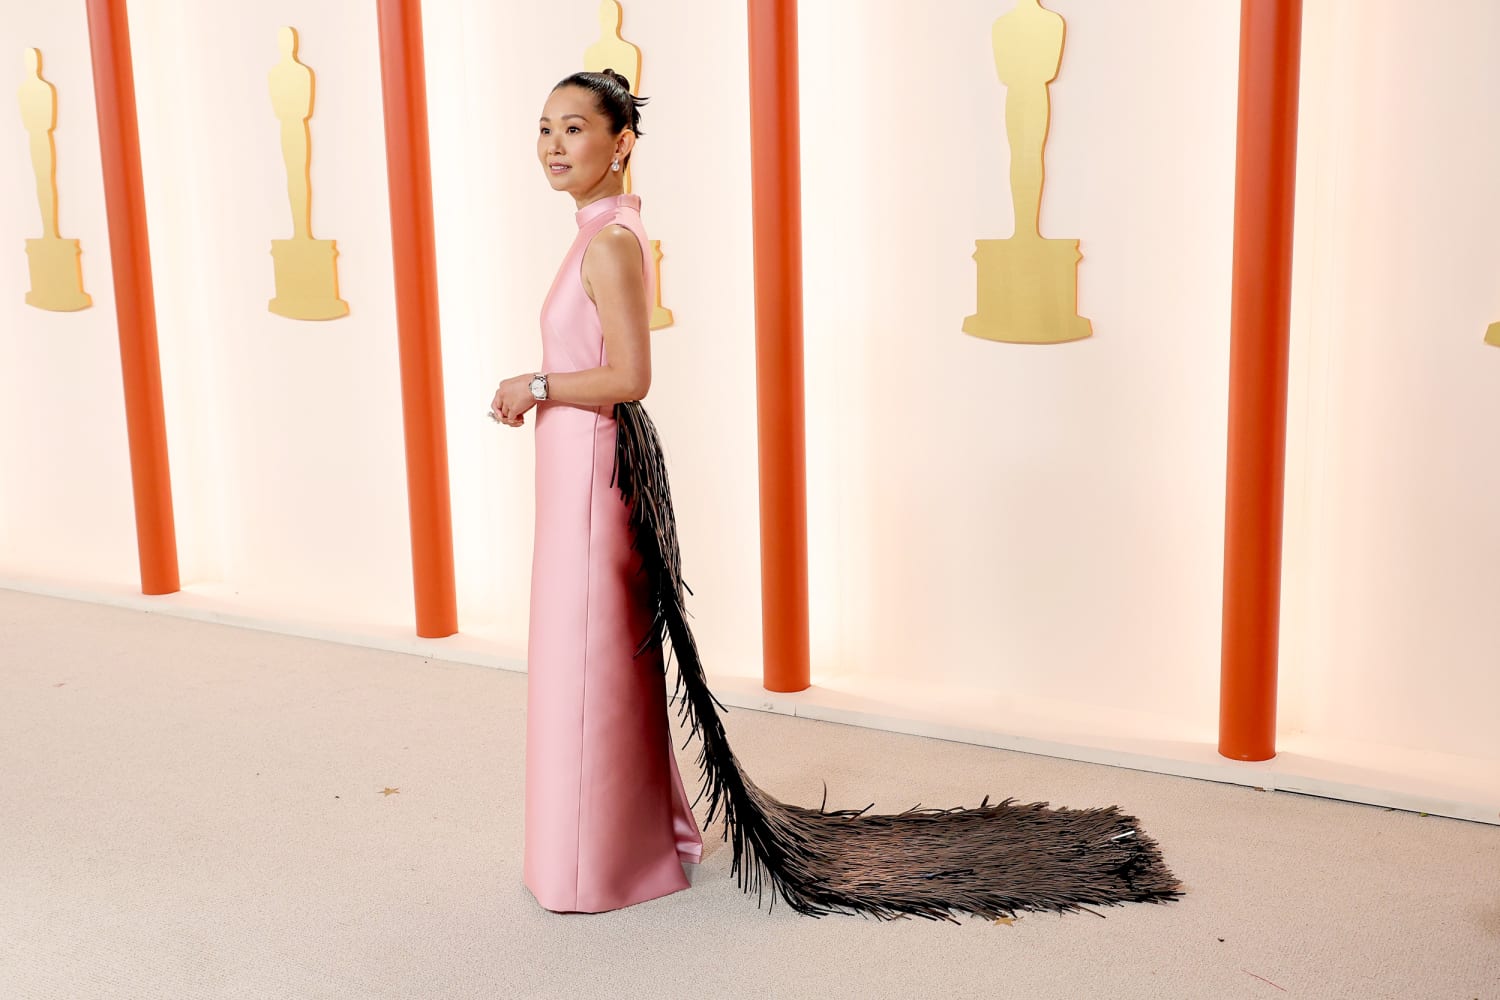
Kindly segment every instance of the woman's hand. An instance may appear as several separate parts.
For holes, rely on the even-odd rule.
[[[519,427],[524,424],[524,414],[537,404],[537,400],[531,395],[530,386],[533,374],[524,374],[513,377],[502,382],[497,389],[491,402],[491,412],[496,414],[499,420],[508,426]]]

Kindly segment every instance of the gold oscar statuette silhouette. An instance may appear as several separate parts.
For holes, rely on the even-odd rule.
[[[25,240],[29,264],[31,287],[25,297],[26,304],[49,311],[77,311],[92,305],[91,297],[83,290],[79,240],[60,238],[58,231],[58,199],[56,183],[56,153],[53,133],[56,123],[57,100],[55,88],[41,77],[41,55],[38,49],[28,48],[23,52],[24,79],[19,91],[21,114],[30,139],[30,149],[43,230],[42,238]]]
[[[293,236],[289,239],[272,240],[276,295],[269,303],[270,311],[289,318],[305,320],[328,320],[348,315],[349,305],[339,298],[335,240],[313,240],[310,230],[310,131],[308,122],[313,110],[315,86],[313,71],[297,60],[298,34],[292,27],[282,27],[278,37],[282,60],[270,71],[269,82],[272,105],[281,126],[280,133],[293,225]]]
[[[1493,346],[1500,347],[1500,321],[1497,321],[1488,327],[1485,339],[1486,343]]]
[[[963,321],[963,332],[980,338],[1013,343],[1058,343],[1088,338],[1092,333],[1090,321],[1077,315],[1077,264],[1081,257],[1076,239],[1048,239],[1039,234],[1039,215],[1044,179],[1044,151],[1050,119],[1049,85],[1059,70],[1066,28],[1062,16],[1043,8],[1038,0],[1018,0],[1014,8],[993,23],[992,42],[997,72],[1006,89],[1005,120],[1010,153],[1010,185],[1014,209],[1014,235],[1008,239],[977,240],[974,258],[978,266],[977,311]]]
[[[621,5],[615,0],[601,0],[598,13],[601,38],[586,49],[584,61],[586,71],[599,73],[608,67],[626,76],[635,92],[640,93],[641,54],[637,47],[623,39],[620,33],[623,16]],[[674,321],[672,311],[662,306],[660,271],[663,256],[659,240],[651,240],[651,248],[656,275],[656,293],[649,329],[659,329],[671,325]],[[632,190],[630,166],[624,167],[623,190],[628,193]]]

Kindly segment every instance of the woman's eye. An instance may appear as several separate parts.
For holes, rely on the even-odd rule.
[[[545,127],[540,128],[540,134],[544,135],[548,134],[549,130]]]
[[[570,132],[579,131],[579,127],[575,126],[571,126],[568,130]]]

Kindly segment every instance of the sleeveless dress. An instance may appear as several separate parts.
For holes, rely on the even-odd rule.
[[[698,741],[709,825],[721,814],[733,853],[730,869],[746,892],[779,896],[800,914],[857,913],[887,920],[913,916],[959,922],[954,911],[996,920],[1022,910],[1070,911],[1131,901],[1167,902],[1183,894],[1153,838],[1117,806],[1080,809],[984,798],[975,807],[914,807],[894,815],[824,807],[813,808],[780,801],[751,781],[731,748],[687,619],[680,553],[664,453],[654,425],[638,401],[591,408],[544,402],[536,409],[536,522],[530,628],[525,809],[524,882],[547,910],[596,912],[626,906],[689,887],[682,864],[701,857],[702,838],[674,761],[662,653],[670,641],[685,718]],[[605,352],[597,311],[582,288],[581,261],[590,240],[612,222],[626,227],[639,240],[648,303],[656,294],[636,195],[622,195],[593,202],[576,213],[579,231],[542,308],[545,371],[583,370],[603,363]]]
[[[615,454],[616,424],[612,406],[588,407],[545,401],[535,407],[536,509],[529,625],[523,882],[546,910],[599,913],[689,888],[683,864],[699,862],[703,842],[674,757],[661,649],[634,654],[651,626],[649,582],[642,577],[621,492],[611,485]],[[583,287],[582,258],[592,238],[612,223],[627,227],[641,243],[647,303],[654,301],[654,274],[637,194],[624,194],[596,200],[576,212],[578,231],[542,307],[543,372],[581,371],[607,362],[597,309]]]

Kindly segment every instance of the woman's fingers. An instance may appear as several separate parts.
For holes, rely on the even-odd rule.
[[[529,384],[529,377],[518,376],[502,382],[495,392],[491,405],[491,410],[499,421],[509,426],[520,427],[524,425],[523,415],[535,402],[530,393]]]
[[[512,427],[519,427],[523,425],[524,419],[521,417],[514,417],[492,410],[488,414],[493,421]]]

